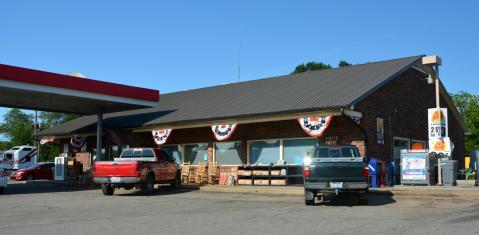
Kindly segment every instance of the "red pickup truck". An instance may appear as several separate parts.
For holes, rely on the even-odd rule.
[[[154,185],[168,183],[172,185],[172,187],[177,188],[181,186],[181,174],[177,162],[164,151],[152,148],[130,148],[122,151],[121,155],[113,161],[98,161],[94,163],[93,181],[102,185],[102,191],[104,195],[113,195],[115,188],[124,188],[128,190],[134,187],[139,188],[145,193],[148,194],[154,190]]]

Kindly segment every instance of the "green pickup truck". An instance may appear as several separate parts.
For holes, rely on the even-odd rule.
[[[361,204],[368,204],[367,194],[369,186],[368,175],[368,166],[365,159],[359,155],[359,151],[356,146],[350,145],[332,146],[326,145],[316,146],[313,156],[304,160],[304,187],[305,205],[313,205],[316,197],[320,196],[324,199],[324,195],[333,193],[337,194],[342,193],[357,193]]]

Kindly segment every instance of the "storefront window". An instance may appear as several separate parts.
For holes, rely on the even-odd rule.
[[[303,158],[309,155],[311,156],[313,153],[314,149],[317,144],[317,139],[313,138],[310,138],[306,139],[301,139],[283,140],[284,155],[284,159],[287,165],[288,164],[295,164],[299,165],[303,163]]]
[[[161,149],[165,151],[171,157],[179,164],[183,163],[182,162],[181,158],[182,154],[181,153],[180,146],[176,145],[171,145],[173,146],[163,146]]]
[[[267,164],[272,163],[276,163],[280,158],[280,141],[278,140],[266,140],[264,141],[251,141],[250,144],[249,149],[250,159],[249,159],[251,164],[259,163],[263,163]]]
[[[215,143],[215,161],[220,165],[240,165],[242,164],[241,157],[241,142],[224,142],[220,143]]]
[[[189,162],[191,164],[198,164],[198,163],[207,161],[208,157],[208,146],[205,142],[205,144],[199,144],[185,145],[184,148],[185,153],[184,158],[185,156],[184,160],[185,162]]]

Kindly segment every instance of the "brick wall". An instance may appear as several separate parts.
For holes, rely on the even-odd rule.
[[[401,137],[427,141],[427,109],[435,106],[435,92],[433,84],[428,84],[425,75],[412,68],[394,79],[384,86],[371,94],[356,105],[355,109],[363,113],[363,117],[361,121],[361,126],[367,133],[366,140],[369,156],[376,156],[384,160],[392,160],[392,141],[391,137]],[[449,135],[455,145],[453,154],[453,158],[462,161],[464,152],[463,137],[463,130],[460,128],[459,123],[449,110]],[[385,140],[385,144],[378,144],[376,136],[376,117],[384,118]],[[441,107],[446,107],[446,103],[441,98]]]

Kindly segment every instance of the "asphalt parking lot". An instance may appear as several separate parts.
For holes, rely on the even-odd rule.
[[[11,184],[5,194],[0,196],[0,234],[307,234],[344,234],[348,233],[365,234],[476,234],[479,220],[479,201],[470,199],[422,198],[403,197],[395,198],[385,195],[376,195],[371,197],[369,206],[356,205],[354,197],[339,197],[320,205],[307,207],[303,203],[303,197],[293,195],[291,196],[235,193],[216,193],[199,191],[192,188],[171,191],[168,187],[162,187],[151,196],[145,196],[133,191],[117,191],[114,196],[103,196],[99,189],[89,189],[71,188],[59,185],[37,183],[33,184]]]

